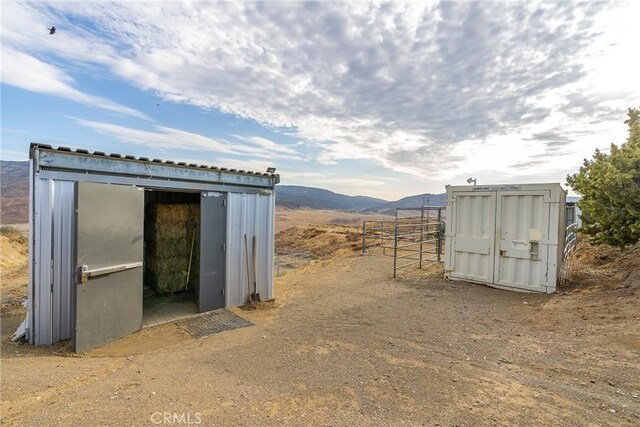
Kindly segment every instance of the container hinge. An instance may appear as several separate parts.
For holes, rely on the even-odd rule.
[[[221,291],[221,293],[224,297],[225,293],[225,288],[222,288]]]
[[[223,199],[223,207],[227,207],[227,199],[225,199],[227,198]]]
[[[223,243],[222,246],[222,251],[225,252],[226,252],[226,243]]]

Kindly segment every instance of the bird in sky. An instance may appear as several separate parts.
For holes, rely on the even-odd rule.
[[[55,26],[50,27],[52,28],[46,28],[49,30],[49,34],[51,35],[55,34],[56,30]]]

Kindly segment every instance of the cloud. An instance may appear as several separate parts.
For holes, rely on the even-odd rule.
[[[13,161],[24,161],[28,160],[28,152],[24,151],[10,150],[6,150],[2,149],[1,151],[0,149],[0,156],[2,160]]]
[[[34,57],[7,47],[3,45],[2,52],[1,79],[2,83],[30,91],[57,96],[75,101],[91,107],[103,109],[112,112],[143,119],[149,119],[146,115],[139,111],[101,97],[91,95],[78,90],[73,87],[73,79],[61,70]]]
[[[265,153],[270,152],[277,156],[292,159],[301,159],[301,157],[297,155],[297,152],[294,148],[278,143],[266,138],[258,136],[248,136],[232,135],[237,139],[243,141]]]
[[[138,145],[150,148],[154,150],[173,150],[202,151],[270,159],[289,158],[288,154],[281,154],[282,150],[287,153],[288,147],[282,147],[274,142],[258,137],[245,137],[251,143],[233,142],[207,137],[203,135],[174,128],[158,125],[154,125],[151,130],[146,130],[109,123],[93,121],[72,117],[74,121],[82,126],[110,136],[124,143]],[[268,147],[269,148],[255,147],[255,140]]]
[[[379,187],[385,185],[385,182],[380,180],[367,179],[351,178],[327,178],[325,181],[330,184],[340,186],[340,187],[365,188],[373,186],[374,187]]]
[[[456,173],[515,165],[545,168],[535,156],[554,153],[563,155],[553,161],[567,164],[567,156],[584,157],[597,144],[578,130],[610,131],[612,121],[620,121],[625,111],[640,95],[633,72],[616,74],[618,69],[632,70],[632,49],[621,55],[620,46],[633,46],[634,35],[638,35],[631,2],[615,8],[604,2],[468,2],[271,2],[221,3],[75,2],[11,4],[13,20],[3,19],[5,41],[23,50],[54,55],[78,66],[99,67],[139,88],[152,92],[170,101],[214,109],[250,119],[303,141],[300,150],[281,145],[280,155],[300,156],[301,150],[316,150],[318,163],[333,164],[345,159],[370,159],[389,168],[430,179],[453,177]],[[65,37],[65,46],[44,45],[20,30],[24,22],[33,23],[46,19],[62,23],[59,34]],[[270,140],[242,137],[239,151],[252,149],[265,156],[276,151]],[[168,145],[167,133],[188,144],[188,136],[157,128],[154,132]],[[611,52],[615,52],[615,69],[605,64]],[[628,83],[627,93],[621,93],[618,76]],[[110,133],[122,132],[110,126]],[[608,32],[613,22],[617,30]]]

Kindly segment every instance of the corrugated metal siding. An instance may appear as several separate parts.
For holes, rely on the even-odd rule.
[[[228,193],[227,264],[227,271],[226,306],[235,306],[245,304],[248,299],[249,292],[253,290],[252,237],[257,236],[257,278],[257,288],[263,300],[273,298],[273,277],[274,199],[273,194],[269,195],[237,193]],[[244,239],[245,233],[247,237],[247,248],[249,263],[249,268],[247,273],[247,266]]]
[[[446,257],[449,261],[445,268],[453,270],[452,277],[486,282],[493,280],[494,231],[495,223],[495,193],[460,193],[455,196],[455,202],[448,205],[453,221],[448,221],[447,225],[450,242],[446,243],[445,247],[451,247],[450,256]]]
[[[51,296],[50,287],[52,236],[52,194],[53,180],[41,180],[37,178],[33,181],[35,186],[34,209],[34,223],[36,240],[34,245],[33,276],[33,297],[32,301],[33,317],[32,342],[37,345],[46,345],[51,344],[50,332],[51,324]]]
[[[32,225],[30,232],[30,281],[27,318],[29,343],[40,345],[47,345],[72,337],[73,294],[75,290],[73,280],[75,236],[74,181],[45,178],[41,179],[35,171],[32,175],[30,221]],[[243,305],[249,292],[244,251],[244,233],[248,235],[250,270],[250,282],[253,286],[252,243],[252,236],[257,236],[257,288],[263,300],[273,298],[273,267],[275,196],[271,191],[265,191],[271,194],[257,194],[256,189],[248,189],[249,193],[242,193],[236,188],[229,192],[228,207],[226,306]]]
[[[35,178],[35,210],[34,233],[38,238],[33,245],[33,271],[30,302],[32,310],[33,333],[30,333],[30,342],[39,345],[48,345],[71,337],[71,297],[73,277],[74,189],[74,182],[63,181]]]
[[[71,338],[71,317],[72,309],[71,305],[73,285],[73,269],[74,261],[73,257],[74,237],[74,222],[75,218],[74,207],[74,183],[69,181],[59,181],[55,180],[53,186],[54,191],[53,218],[53,282],[52,305],[52,341],[56,342]]]
[[[544,202],[549,196],[549,191],[544,194],[498,194],[498,220],[500,247],[506,255],[496,257],[496,283],[524,289],[540,290],[546,272],[548,252],[542,242],[548,241],[549,231],[549,204]],[[531,240],[538,240],[539,260],[532,260],[529,253]],[[512,247],[514,242],[527,242],[520,251],[514,251]],[[531,230],[537,230],[541,233],[540,238],[532,239]]]
[[[34,194],[35,190],[34,187],[35,183],[34,178],[34,166],[32,161],[29,164],[30,169],[29,202],[29,219],[28,262],[29,280],[27,306],[27,315],[26,319],[27,323],[26,333],[26,337],[29,343],[34,344],[33,335],[33,308],[34,292],[33,287],[35,274],[34,273],[34,260],[35,254],[34,239],[35,233],[34,216]]]

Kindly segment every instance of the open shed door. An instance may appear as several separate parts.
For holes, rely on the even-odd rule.
[[[201,192],[201,241],[199,299],[199,313],[205,312],[225,307],[226,265],[227,199],[227,193],[219,192]]]
[[[82,182],[78,182],[76,190],[76,224],[77,228],[76,255],[76,282],[75,286],[73,352],[83,352],[139,330],[142,325],[143,267],[144,192],[136,187]]]

